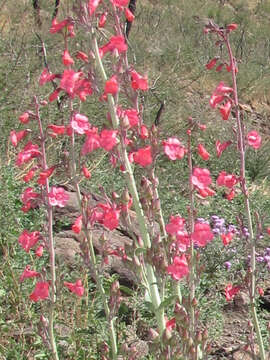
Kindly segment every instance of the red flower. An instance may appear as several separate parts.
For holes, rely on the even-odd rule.
[[[40,76],[39,81],[39,85],[42,86],[46,83],[51,81],[60,76],[56,74],[51,74],[48,69],[49,68],[44,68],[44,70],[43,70],[41,75]]]
[[[128,22],[133,22],[133,21],[135,17],[133,13],[131,12],[129,8],[125,8],[125,16]]]
[[[82,170],[84,177],[88,179],[89,178],[91,178],[91,174],[89,170],[84,166],[83,165]]]
[[[225,196],[228,201],[231,201],[235,196],[235,191],[233,187],[230,192],[227,194]]]
[[[131,85],[134,90],[138,90],[139,89],[143,91],[147,91],[148,89],[148,81],[147,77],[144,77],[138,73],[134,70],[133,69],[130,73],[131,75],[132,81]]]
[[[130,154],[130,159],[132,163],[132,160],[143,167],[145,167],[151,164],[153,160],[152,158],[151,147],[152,146],[146,146],[145,148],[141,148],[136,152]]]
[[[209,160],[210,155],[202,144],[198,144],[198,152],[202,159],[205,160]]]
[[[26,212],[32,208],[35,208],[37,204],[36,201],[36,200],[39,196],[39,194],[35,192],[34,192],[33,188],[29,187],[25,189],[21,196],[21,200],[24,205],[21,210],[25,212]]]
[[[213,108],[217,108],[215,107],[224,100],[224,96],[231,92],[233,92],[233,89],[229,87],[225,86],[226,85],[222,82],[220,82],[214,91],[211,97],[209,102],[211,107]]]
[[[43,255],[44,245],[41,245],[36,249],[35,254],[37,257],[41,257]]]
[[[47,282],[37,282],[36,286],[34,290],[30,296],[30,299],[35,302],[36,302],[39,300],[43,300],[49,297],[49,283]]]
[[[16,133],[17,132],[13,130],[13,131],[10,132],[10,137],[11,143],[12,143],[15,148],[19,142],[29,133],[29,130],[23,130]]]
[[[41,172],[40,172],[38,181],[36,182],[40,185],[45,185],[46,183],[46,179],[48,179],[52,174],[55,169],[55,166],[52,166],[52,167],[48,169]]]
[[[88,11],[90,16],[94,14],[101,1],[102,0],[89,0],[88,3]]]
[[[63,125],[58,125],[50,124],[49,126],[48,124],[48,129],[52,130],[52,133],[49,133],[50,136],[54,137],[58,135],[62,135],[65,134],[66,130],[66,127]]]
[[[100,137],[98,133],[98,128],[94,127],[93,127],[87,131],[86,134],[86,139],[81,151],[82,155],[85,155],[100,147]]]
[[[129,0],[111,0],[111,1],[115,6],[120,7],[124,7],[128,6],[129,2]]]
[[[97,221],[102,224],[108,229],[112,231],[113,230],[117,228],[119,223],[120,211],[116,206],[115,204],[111,205],[108,203],[105,204],[101,203],[97,205],[97,206],[94,210],[91,217],[91,222],[93,222]]]
[[[132,127],[138,125],[139,121],[139,115],[136,109],[132,108],[123,111],[123,116],[127,118],[129,122],[129,126]]]
[[[166,329],[170,331],[174,328],[175,328],[176,324],[176,320],[177,319],[173,318],[170,320],[166,321]]]
[[[214,190],[208,187],[207,187],[203,189],[198,189],[200,195],[204,198],[208,197],[209,196],[213,196],[217,193]]]
[[[84,293],[84,288],[82,284],[82,282],[80,279],[75,282],[75,283],[64,282],[64,286],[66,286],[69,290],[77,295],[77,296],[82,297]]]
[[[172,137],[165,140],[162,142],[164,153],[168,156],[170,160],[182,159],[186,153],[187,151],[185,148],[177,138],[173,137]]]
[[[230,100],[224,105],[221,105],[219,108],[219,110],[222,116],[223,120],[228,120],[231,110],[232,106],[232,104]]]
[[[217,157],[219,158],[223,152],[225,150],[227,150],[225,149],[233,143],[231,141],[227,141],[223,143],[219,143],[221,142],[218,140],[216,142],[216,147]]]
[[[28,112],[24,112],[23,114],[19,116],[19,121],[24,124],[28,123],[29,121],[29,114]]]
[[[77,134],[81,134],[81,135],[86,133],[86,131],[90,129],[90,125],[88,121],[88,117],[84,115],[77,113],[75,113],[72,117],[70,124],[72,128]]]
[[[70,69],[65,69],[62,75],[62,78],[60,84],[60,88],[67,92],[70,97],[73,98],[75,97],[77,88],[78,88],[78,84],[79,80],[83,77],[83,73],[81,72],[75,72],[74,70]]]
[[[234,184],[235,186],[239,180],[236,176],[237,175],[231,174],[227,174],[226,171],[221,171],[217,179],[217,184],[220,186],[224,186],[228,188],[233,188]]]
[[[226,301],[228,301],[232,300],[235,295],[239,292],[240,288],[240,286],[233,287],[230,283],[226,285],[225,290]]]
[[[185,254],[183,254],[179,257],[180,256],[175,256],[173,260],[173,264],[169,265],[167,268],[167,273],[172,276],[173,279],[175,280],[179,280],[188,274],[189,272],[188,264],[186,258]]]
[[[166,230],[168,234],[173,235],[177,235],[177,233],[183,231],[185,226],[185,219],[178,215],[175,216],[171,215],[170,217],[170,221],[166,226]]]
[[[100,146],[107,151],[111,151],[116,144],[118,143],[117,136],[117,131],[115,130],[103,129],[100,134]]]
[[[80,51],[78,51],[76,55],[76,58],[81,60],[85,62],[86,63],[88,63],[88,57],[84,52]]]
[[[143,124],[142,123],[140,130],[140,137],[143,139],[145,139],[149,137],[149,131],[147,127],[148,126],[146,126]]]
[[[208,62],[205,66],[207,67],[205,68],[209,70],[211,69],[215,66],[219,58],[217,57],[214,58]]]
[[[232,241],[234,234],[231,232],[226,233],[228,234],[221,234],[221,238],[224,245],[225,246],[226,246]]]
[[[79,234],[81,232],[82,224],[82,215],[81,215],[78,217],[77,218],[72,226],[72,231],[77,234]]]
[[[191,238],[192,240],[197,246],[202,247],[206,246],[208,242],[209,242],[214,238],[214,234],[212,232],[210,225],[205,223],[199,223],[199,222],[195,224],[194,231],[191,235]]]
[[[212,182],[212,180],[210,175],[210,171],[207,169],[198,168],[194,168],[192,177],[191,178],[192,184],[198,188],[200,189],[204,189],[208,187]]]
[[[53,186],[48,194],[49,205],[54,206],[64,207],[69,199],[69,196],[63,188]]]
[[[117,50],[118,53],[126,52],[128,48],[125,38],[122,36],[112,36],[107,44],[103,45],[100,49],[99,47],[99,53],[101,58],[108,52],[113,52]]]
[[[107,12],[105,12],[100,16],[99,20],[98,25],[99,28],[103,28],[105,26],[107,19]]]
[[[62,56],[62,61],[63,65],[67,67],[73,65],[74,63],[74,61],[70,55],[67,49],[65,49]]]
[[[237,29],[238,25],[234,23],[227,25],[226,28],[228,31],[232,31]]]
[[[30,249],[36,245],[40,238],[40,232],[38,231],[31,232],[31,233],[26,230],[24,230],[21,234],[18,239],[18,241],[23,248],[26,252],[29,252]]]
[[[21,276],[20,277],[19,281],[22,282],[27,278],[31,278],[40,276],[40,274],[39,273],[35,271],[30,269],[30,265],[27,265],[24,270]]]
[[[38,145],[34,145],[30,140],[25,146],[23,150],[24,151],[19,152],[17,156],[16,164],[17,166],[21,166],[22,164],[26,163],[32,159],[41,155],[41,153],[38,149]]]
[[[25,176],[24,174],[23,181],[27,183],[28,182],[33,178],[35,174],[35,170],[31,169]]]
[[[257,131],[253,130],[247,134],[247,139],[248,145],[254,148],[255,149],[259,149],[261,146],[262,141],[261,137],[258,133]]]
[[[57,99],[61,90],[62,89],[58,88],[52,92],[49,97],[49,101],[52,102]]]
[[[108,80],[107,80],[105,84],[104,95],[110,94],[114,95],[118,93],[119,89],[119,86],[116,75],[114,75]]]

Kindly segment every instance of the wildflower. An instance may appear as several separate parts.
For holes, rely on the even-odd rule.
[[[210,155],[202,144],[198,144],[198,152],[202,159],[205,160],[209,160]]]
[[[69,21],[70,20],[66,19],[59,23],[58,22],[56,18],[55,18],[52,20],[52,24],[50,29],[50,33],[57,33],[61,31],[62,29],[68,25]]]
[[[82,224],[82,215],[79,215],[81,216],[77,217],[73,225],[72,226],[72,231],[77,234],[79,234],[81,232]]]
[[[233,237],[234,234],[231,232],[226,233],[228,234],[221,234],[221,238],[224,245],[225,246],[226,246],[232,241]]]
[[[112,36],[107,44],[103,45],[100,49],[99,47],[99,52],[101,59],[107,52],[111,52],[112,53],[116,51],[119,53],[126,52],[128,47],[125,39],[123,36]]]
[[[226,261],[224,264],[227,270],[230,270],[232,264],[230,263],[232,262]]]
[[[76,133],[81,135],[86,133],[87,129],[88,131],[90,127],[90,123],[88,121],[88,117],[84,115],[77,113],[75,113],[72,117],[70,124],[72,128]]]
[[[25,175],[24,174],[23,181],[27,183],[28,182],[33,178],[35,174],[35,170],[34,169],[30,169],[28,173]]]
[[[197,222],[194,227],[194,231],[191,235],[191,238],[192,240],[197,246],[202,247],[206,246],[207,243],[211,241],[214,237],[214,235],[212,231],[211,232],[211,228],[208,223],[203,223]]]
[[[205,65],[206,69],[210,70],[211,69],[215,66],[219,58],[217,57],[216,57],[211,60]]]
[[[129,2],[129,0],[111,0],[111,1],[115,6],[120,7],[124,7],[128,6]]]
[[[116,144],[118,143],[117,136],[117,130],[103,129],[100,134],[100,146],[106,150],[107,151],[111,151]]]
[[[188,274],[189,272],[188,264],[186,258],[185,254],[183,254],[179,257],[180,256],[175,256],[171,265],[167,266],[167,273],[172,276],[173,279],[175,280],[179,280]]]
[[[22,282],[27,278],[31,278],[40,276],[40,274],[39,273],[35,271],[30,269],[30,265],[27,265],[24,270],[20,277],[19,281]]]
[[[240,286],[233,287],[231,283],[230,283],[226,285],[225,290],[226,301],[228,301],[232,300],[235,295],[239,292],[240,288]]]
[[[204,189],[208,187],[212,182],[211,176],[210,175],[210,171],[207,169],[198,168],[194,168],[193,173],[192,177],[191,175],[191,180],[194,186],[195,186],[199,189]]]
[[[73,65],[74,63],[74,61],[70,55],[67,49],[65,49],[62,56],[62,61],[63,65],[67,67]]]
[[[129,126],[132,127],[138,125],[139,121],[139,115],[136,109],[132,108],[123,111],[123,116],[127,118],[128,120]]]
[[[44,248],[44,245],[43,244],[41,245],[36,249],[35,254],[37,257],[42,257]]]
[[[87,168],[88,167],[83,166],[82,169],[83,174],[86,179],[87,177],[87,179],[91,177],[91,173],[90,172]]]
[[[135,161],[134,162],[142,166],[143,167],[145,167],[151,164],[153,160],[152,158],[151,147],[152,146],[147,146],[143,148],[141,148],[137,151],[130,154],[129,153],[129,158],[131,162]]]
[[[62,135],[65,134],[66,130],[66,127],[63,125],[58,125],[50,124],[49,126],[48,124],[48,129],[52,130],[52,133],[49,133],[50,136],[54,137],[58,135]]]
[[[88,57],[84,52],[80,51],[78,51],[76,55],[76,58],[81,60],[85,62],[86,63],[88,63]]]
[[[105,12],[103,13],[102,13],[99,19],[98,26],[99,28],[103,28],[105,26],[107,19],[107,14],[109,13]]]
[[[171,215],[170,217],[170,221],[166,226],[166,230],[168,234],[173,235],[177,235],[178,232],[183,230],[185,226],[185,219],[178,215],[175,216]]]
[[[80,279],[75,282],[76,283],[64,282],[64,286],[66,286],[69,290],[77,295],[77,296],[82,297],[84,293],[84,288],[82,284],[82,281]]]
[[[95,12],[101,1],[102,0],[89,0],[88,3],[88,11],[90,16],[92,16]]]
[[[135,17],[133,13],[131,12],[129,8],[125,8],[125,16],[127,21],[129,22],[133,22],[133,21]]]
[[[221,171],[217,179],[217,184],[220,186],[224,186],[228,188],[233,188],[234,186],[240,180],[235,176],[237,175],[231,174],[227,174],[226,171]]]
[[[37,282],[36,286],[33,292],[31,293],[30,298],[32,301],[36,302],[39,300],[43,300],[49,297],[49,283],[47,282]]]
[[[18,240],[19,243],[27,253],[28,253],[31,248],[34,247],[39,240],[40,238],[40,233],[39,231],[29,232],[27,230],[23,230],[23,231],[19,237]]]
[[[138,90],[147,91],[148,89],[148,82],[147,77],[144,77],[138,73],[134,70],[133,70],[130,72],[132,81],[131,85],[134,90]]]
[[[48,194],[49,205],[54,206],[64,207],[69,199],[69,196],[63,188],[53,186]]]
[[[253,130],[254,131],[250,131],[247,135],[247,139],[248,145],[252,147],[257,150],[258,149],[261,147],[261,143],[262,141],[261,137],[258,133],[257,131]]]
[[[29,114],[28,112],[24,112],[23,114],[19,116],[19,121],[24,124],[28,123],[29,121]]]
[[[37,200],[39,197],[39,193],[34,192],[33,188],[31,187],[29,187],[25,189],[21,196],[21,200],[24,205],[21,210],[25,212],[26,212],[32,208],[35,208],[37,204]]]
[[[85,155],[100,147],[100,137],[98,133],[98,128],[94,127],[92,127],[92,128],[86,131],[86,139],[81,151],[82,155]]]
[[[93,222],[97,221],[103,225],[108,229],[112,231],[113,230],[117,228],[119,223],[120,211],[115,204],[110,205],[109,202],[105,204],[101,203],[97,205],[97,206],[92,214],[91,218],[91,222]]]
[[[165,153],[169,158],[171,160],[182,159],[186,153],[187,151],[186,149],[177,138],[173,137],[163,140],[162,145],[163,145],[163,149]]]
[[[226,199],[229,201],[233,200],[233,199],[235,196],[235,192],[234,188],[232,188],[229,193],[225,195]]]
[[[24,151],[19,152],[17,156],[16,164],[17,166],[21,166],[23,164],[28,162],[32,159],[41,155],[41,153],[38,149],[38,145],[32,144],[32,142],[30,140],[25,146],[23,150]]]
[[[233,23],[231,24],[230,24],[226,26],[226,30],[230,31],[229,32],[237,29],[238,25],[234,23]]]
[[[110,79],[106,81],[104,91],[104,95],[111,94],[111,95],[115,95],[117,94],[119,90],[119,86],[116,75],[113,75]]]
[[[46,184],[46,180],[51,176],[55,169],[55,166],[52,166],[52,167],[48,169],[41,172],[40,171],[39,178],[37,181],[38,184],[40,185],[44,185]]]
[[[222,116],[223,120],[228,120],[231,110],[232,106],[232,102],[230,101],[231,100],[227,101],[225,105],[221,105],[219,108],[219,110]]]
[[[218,140],[216,142],[216,147],[217,157],[219,158],[223,152],[224,151],[225,151],[227,147],[231,145],[232,143],[231,141],[227,141],[223,143],[219,143],[221,142]]]
[[[42,86],[46,83],[51,81],[60,76],[56,74],[51,74],[48,69],[49,68],[44,68],[44,69],[41,74],[39,80],[39,85]]]
[[[28,134],[30,130],[24,130],[17,132],[14,130],[10,132],[10,140],[13,146],[16,147],[21,140]]]

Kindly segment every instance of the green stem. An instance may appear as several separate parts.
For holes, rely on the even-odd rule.
[[[139,225],[140,232],[145,248],[151,249],[151,242],[144,215],[142,207],[140,202],[134,177],[132,168],[128,158],[128,156],[123,139],[121,138],[120,147],[120,151],[123,163],[125,167],[125,172],[126,180],[128,188],[133,200],[133,204],[136,212],[137,218]],[[161,302],[158,286],[153,267],[148,262],[145,265],[149,291],[149,295],[155,310],[158,325],[161,335],[165,328],[165,324],[164,309],[158,309]],[[97,43],[96,38],[94,33],[92,33],[92,40],[95,57],[97,66],[102,78],[103,82],[107,82],[107,76],[105,71],[100,57]],[[114,129],[118,129],[119,125],[119,121],[118,117],[116,113],[114,99],[112,95],[108,93],[108,105]]]

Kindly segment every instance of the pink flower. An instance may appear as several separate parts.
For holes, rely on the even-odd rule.
[[[147,125],[146,127],[143,123],[140,128],[140,136],[142,139],[146,139],[149,138],[149,131],[147,127]]]
[[[52,133],[49,133],[50,136],[55,137],[58,135],[62,135],[65,134],[66,130],[66,127],[63,125],[58,125],[50,124],[49,126],[48,124],[48,129],[52,130]]]
[[[173,264],[169,265],[167,268],[167,273],[172,276],[173,279],[175,280],[179,280],[188,274],[189,272],[188,264],[186,258],[185,254],[183,254],[179,257],[180,256],[175,256],[173,260]]]
[[[41,257],[43,255],[44,245],[41,245],[36,249],[35,254],[37,257]]]
[[[186,153],[187,151],[185,148],[177,138],[173,137],[172,137],[165,140],[162,142],[164,153],[168,156],[170,160],[182,159]]]
[[[166,329],[170,331],[174,328],[175,328],[176,324],[176,320],[177,319],[173,318],[170,320],[166,321]]]
[[[209,160],[210,155],[202,144],[198,144],[198,153],[204,161],[205,160]]]
[[[234,188],[232,188],[229,193],[225,195],[226,199],[229,201],[233,200],[233,199],[235,196],[235,192]]]
[[[205,66],[207,67],[205,68],[209,70],[211,69],[215,66],[219,58],[217,57],[214,58],[208,62]]]
[[[227,95],[229,94],[227,93],[233,92],[233,89],[229,87],[225,86],[226,85],[222,82],[220,82],[214,91],[211,97],[209,102],[211,107],[213,108],[217,108],[215,107],[224,100],[226,94]]]
[[[147,91],[148,89],[148,81],[147,77],[144,77],[138,73],[134,70],[133,70],[130,72],[132,81],[131,85],[134,90],[138,90]]]
[[[25,212],[26,212],[32,208],[35,208],[37,205],[37,200],[39,197],[39,193],[34,192],[33,188],[31,187],[29,187],[25,189],[21,196],[21,200],[24,205],[21,210]]]
[[[210,171],[207,169],[198,168],[194,168],[193,173],[192,177],[191,175],[191,180],[193,185],[200,189],[204,189],[208,187],[212,182],[211,176],[210,175]]]
[[[62,75],[62,78],[60,84],[60,88],[67,92],[70,97],[73,98],[74,98],[76,94],[76,90],[78,85],[79,80],[83,77],[83,73],[81,72],[75,72],[74,70],[70,69],[65,69]]]
[[[39,81],[39,85],[42,86],[46,83],[51,81],[54,80],[54,79],[59,77],[59,75],[55,74],[51,74],[48,69],[49,68],[44,68],[44,70],[43,70],[41,75],[40,76]]]
[[[77,295],[77,296],[82,297],[84,293],[84,288],[82,284],[82,281],[80,279],[75,282],[76,283],[64,282],[64,286],[66,286],[69,290]]]
[[[228,31],[232,31],[237,29],[238,25],[234,23],[227,25],[226,28]]]
[[[231,232],[226,233],[228,234],[221,234],[221,238],[224,245],[225,246],[226,246],[232,241],[234,234]]]
[[[28,123],[29,121],[29,114],[28,112],[24,112],[23,114],[19,116],[19,121],[24,124]]]
[[[133,13],[131,12],[129,8],[125,8],[125,16],[127,21],[129,22],[133,22],[133,21],[135,17]]]
[[[40,232],[38,231],[31,232],[31,233],[26,230],[24,230],[21,234],[18,239],[19,244],[21,245],[26,252],[29,252],[30,249],[36,245],[40,238]]]
[[[82,170],[84,177],[88,179],[91,178],[91,173],[88,169],[88,168],[84,166],[83,165]]]
[[[24,174],[23,181],[27,183],[28,182],[33,178],[35,174],[35,170],[34,169],[30,169],[28,173],[25,175]]]
[[[79,234],[81,232],[82,224],[82,215],[81,215],[78,217],[77,218],[72,226],[72,231],[77,234]]]
[[[35,271],[30,269],[30,265],[27,265],[24,270],[21,276],[20,277],[19,281],[22,282],[27,278],[31,278],[40,276],[40,274],[39,273]]]
[[[216,147],[217,157],[219,158],[223,152],[224,151],[225,151],[227,147],[231,145],[232,143],[231,141],[227,141],[223,143],[219,143],[221,142],[218,140],[216,142]]]
[[[70,124],[73,129],[76,133],[81,134],[81,135],[86,133],[86,131],[90,129],[90,125],[88,121],[88,117],[84,115],[77,113],[75,113],[72,117]]]
[[[24,130],[17,132],[14,130],[10,132],[10,139],[13,146],[16,147],[19,142],[29,133],[29,130]]]
[[[115,95],[117,94],[119,90],[119,86],[116,75],[113,75],[110,79],[106,81],[104,91],[104,95],[111,94],[111,95]]]
[[[118,53],[126,52],[128,48],[125,38],[122,36],[112,36],[107,44],[103,45],[99,50],[99,53],[101,58],[108,52],[113,52],[117,50]]]
[[[232,300],[235,295],[239,292],[240,288],[240,286],[233,287],[231,283],[230,283],[226,285],[225,290],[226,301],[228,301]]]
[[[217,179],[217,184],[220,186],[224,186],[228,188],[232,188],[235,184],[236,185],[239,180],[236,176],[237,175],[231,174],[227,174],[226,171],[221,171]]]
[[[38,149],[38,145],[34,145],[30,140],[25,146],[23,150],[24,151],[19,152],[17,156],[16,164],[17,166],[21,166],[23,164],[28,162],[32,159],[41,155],[41,153]]]
[[[64,207],[69,199],[69,196],[63,188],[53,186],[48,194],[49,205],[54,206]]]
[[[258,133],[257,131],[253,130],[247,134],[247,139],[248,145],[254,148],[255,149],[259,149],[261,146],[262,141],[261,137]]]
[[[105,26],[107,20],[107,16],[108,14],[107,12],[103,12],[105,13],[102,13],[99,19],[98,26],[100,28],[106,27]]]
[[[132,163],[132,160],[143,167],[145,167],[151,164],[153,160],[152,158],[151,147],[152,146],[146,146],[145,148],[141,148],[136,152],[130,154],[130,159]]]
[[[206,246],[208,242],[209,242],[214,238],[214,234],[212,232],[211,228],[209,224],[197,222],[195,225],[194,230],[195,231],[191,234],[191,238],[192,240],[197,246],[202,247]]]
[[[102,0],[89,0],[88,3],[88,11],[90,16],[92,16],[95,12],[101,1]]]
[[[128,6],[129,2],[129,0],[111,0],[111,1],[115,6],[120,7],[124,7]]]
[[[98,133],[98,128],[94,127],[93,127],[86,132],[86,139],[81,151],[82,155],[85,155],[100,147],[100,137]]]
[[[34,290],[30,296],[30,299],[35,302],[40,301],[38,300],[43,300],[49,297],[49,283],[47,282],[37,282]]]
[[[221,105],[219,108],[219,110],[222,116],[223,120],[228,120],[231,110],[232,106],[232,102],[230,101],[231,100],[227,101],[225,105]]]
[[[205,189],[198,189],[200,195],[204,198],[205,198],[209,196],[214,196],[216,194],[214,190],[208,187],[203,188]]]
[[[49,97],[49,101],[52,102],[58,98],[59,96],[59,94],[61,90],[61,88],[58,88],[52,92]]]
[[[40,171],[39,178],[37,181],[38,184],[40,185],[44,185],[46,184],[46,180],[51,176],[55,169],[55,166],[52,166],[52,167],[48,169],[41,172]]]
[[[129,124],[130,127],[137,126],[139,122],[139,115],[136,109],[132,108],[123,111],[123,116],[128,118]]]
[[[93,222],[97,221],[103,225],[108,229],[112,231],[113,230],[117,228],[119,223],[120,211],[115,204],[110,205],[109,202],[105,204],[101,203],[97,205],[97,206],[91,217],[91,222]]]
[[[67,49],[65,49],[62,56],[62,61],[63,65],[67,67],[73,65],[74,63],[74,61],[70,55]]]
[[[116,144],[118,143],[117,136],[117,131],[115,130],[103,129],[100,134],[100,146],[107,151],[111,151]]]
[[[59,32],[65,27],[69,24],[69,20],[67,19],[66,19],[59,23],[58,22],[56,18],[55,17],[52,21],[52,24],[50,29],[50,33],[57,33]]]
[[[177,233],[183,231],[185,226],[185,219],[178,215],[175,216],[171,215],[170,217],[170,221],[166,226],[166,230],[168,234],[173,235],[177,235]]]

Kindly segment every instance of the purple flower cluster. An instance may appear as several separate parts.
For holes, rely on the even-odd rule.
[[[268,248],[270,247],[266,248],[262,254],[258,254],[258,256],[256,258],[257,262],[261,263],[265,263],[269,271],[270,269],[270,248]]]

